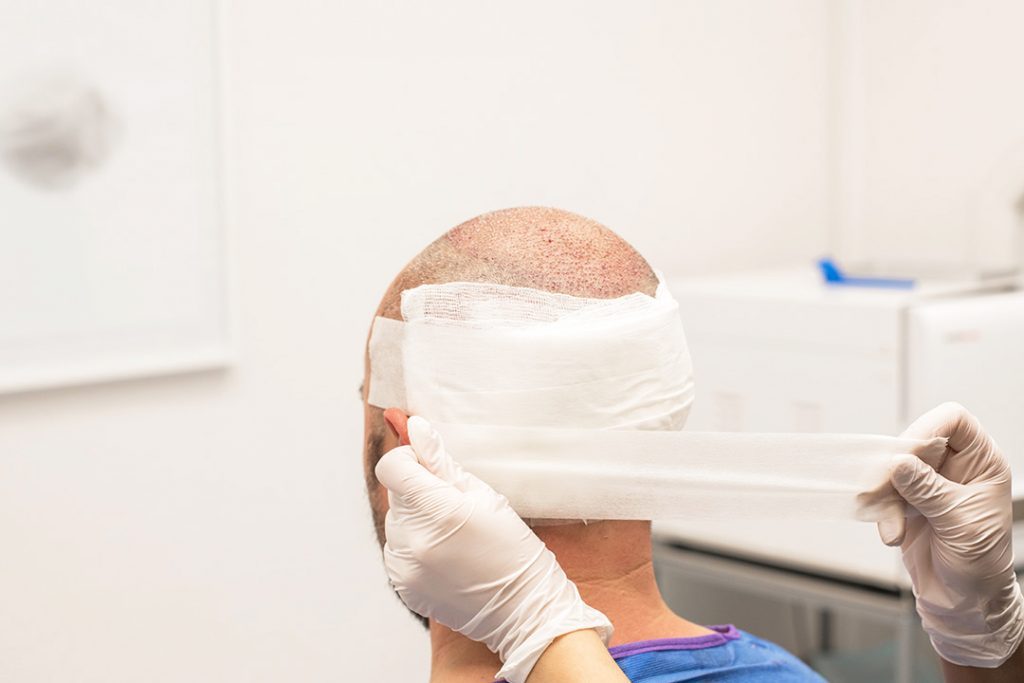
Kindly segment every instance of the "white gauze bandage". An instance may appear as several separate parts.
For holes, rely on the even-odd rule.
[[[371,371],[368,401],[373,406],[399,408],[434,422],[456,460],[507,497],[523,518],[586,519],[721,518],[807,516],[877,520],[902,514],[902,506],[887,484],[889,461],[897,453],[941,454],[943,444],[869,435],[681,433],[694,395],[693,372],[677,304],[662,282],[654,297],[637,293],[614,299],[593,299],[495,284],[461,282],[419,287],[402,292],[402,321],[376,317],[369,344]]]

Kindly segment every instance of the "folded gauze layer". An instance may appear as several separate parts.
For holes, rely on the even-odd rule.
[[[654,297],[637,293],[613,299],[590,299],[518,287],[460,282],[419,287],[402,292],[402,321],[377,317],[369,343],[371,373],[368,403],[384,408],[397,407],[436,422],[538,427],[567,424],[587,429],[682,429],[693,398],[692,368],[677,304],[663,283]]]
[[[693,371],[677,304],[662,281],[654,296],[636,293],[613,299],[594,299],[489,283],[455,282],[422,286],[402,292],[402,320],[377,317],[371,334],[369,404],[383,408],[396,407],[434,422],[457,461],[509,498],[519,515],[532,519],[612,519],[784,517],[854,518],[873,521],[903,514],[903,507],[887,482],[890,457],[899,453],[917,453],[927,459],[941,456],[945,444],[867,435],[681,433],[694,396]]]

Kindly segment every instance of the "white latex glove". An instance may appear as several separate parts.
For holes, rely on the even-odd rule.
[[[1008,461],[972,415],[956,403],[946,403],[925,414],[913,423],[902,436],[913,438],[948,437],[948,447],[940,461],[931,465],[912,455],[897,456],[891,472],[892,485],[914,510],[909,510],[904,524],[879,526],[883,542],[901,546],[904,563],[912,579],[918,613],[935,649],[945,660],[959,665],[990,668],[998,667],[1016,651],[1024,637],[1024,601],[1013,567],[1011,475]]]
[[[613,630],[606,616],[586,605],[549,550],[511,508],[506,498],[463,469],[448,455],[438,434],[423,418],[413,416],[407,422],[411,445],[396,448],[383,455],[375,470],[377,478],[388,490],[390,508],[385,521],[385,565],[392,585],[409,608],[489,647],[505,664],[496,676],[514,683],[523,683],[541,654],[554,639],[569,632],[594,627],[607,644]]]

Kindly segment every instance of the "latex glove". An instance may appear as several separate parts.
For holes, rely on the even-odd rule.
[[[383,455],[375,470],[377,478],[388,490],[390,508],[385,521],[385,566],[392,585],[409,608],[485,645],[500,656],[505,666],[496,675],[514,683],[523,683],[547,646],[561,634],[594,627],[607,645],[613,629],[606,616],[586,605],[549,550],[511,508],[507,499],[464,470],[448,455],[438,434],[423,418],[413,416],[408,422],[410,445],[396,448]]]
[[[1024,601],[1013,567],[1011,475],[1008,461],[972,414],[956,403],[946,403],[921,416],[902,435],[911,438],[949,437],[947,449],[939,461],[931,465],[911,454],[896,457],[891,472],[891,484],[914,510],[909,510],[905,523],[878,526],[884,542],[902,547],[903,561],[912,579],[918,613],[936,651],[949,662],[966,666],[997,668],[1016,651],[1024,637]]]

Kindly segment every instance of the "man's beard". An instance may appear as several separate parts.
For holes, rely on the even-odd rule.
[[[384,433],[375,431],[368,436],[365,446],[365,464],[364,475],[368,499],[375,531],[379,545],[383,549],[386,542],[385,526],[386,512],[383,505],[379,504],[380,500],[385,494],[383,488],[377,479],[374,470],[377,463],[384,454],[383,449]],[[409,611],[425,628],[429,628],[429,620],[410,610]]]
[[[381,485],[377,479],[374,471],[377,464],[382,456],[384,436],[380,431],[376,430],[369,435],[365,444],[364,473],[365,484],[369,502],[375,531],[379,545],[383,548],[386,542],[385,527],[386,512],[381,505],[378,505],[378,500],[383,494]]]

